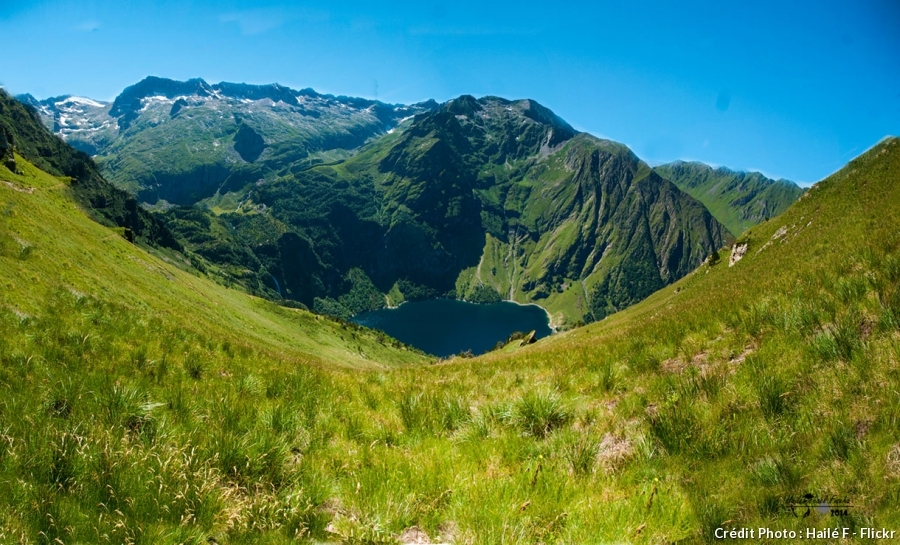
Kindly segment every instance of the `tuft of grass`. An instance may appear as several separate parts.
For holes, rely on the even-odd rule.
[[[596,439],[588,435],[573,434],[572,436],[568,437],[562,447],[560,447],[562,456],[571,472],[575,475],[583,476],[593,473],[597,464],[598,452],[600,444]]]
[[[556,394],[546,392],[528,392],[513,404],[511,419],[523,433],[540,438],[544,438],[554,430],[562,427],[569,423],[572,417],[571,413]]]
[[[434,424],[431,403],[429,398],[423,394],[408,392],[401,397],[397,404],[401,420],[407,432],[411,434],[424,433],[430,433]]]
[[[842,421],[838,421],[832,425],[825,442],[825,449],[827,456],[842,461],[847,461],[858,446],[858,441],[852,428]]]
[[[789,406],[789,399],[792,394],[785,380],[776,375],[766,375],[759,378],[755,385],[756,391],[759,401],[760,410],[765,417],[770,419],[780,417]]]
[[[201,358],[200,355],[194,352],[189,352],[184,355],[183,364],[183,368],[189,377],[195,380],[201,380],[202,377],[205,370],[205,367]]]

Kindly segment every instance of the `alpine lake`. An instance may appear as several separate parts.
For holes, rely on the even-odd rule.
[[[353,317],[352,322],[374,329],[380,329],[392,337],[432,355],[444,357],[469,351],[476,355],[485,353],[515,332],[527,333],[534,330],[536,338],[546,337],[552,333],[547,312],[537,305],[521,305],[505,301],[491,304],[478,304],[449,299],[435,299],[431,300],[406,302],[397,307],[381,309],[360,314]]]

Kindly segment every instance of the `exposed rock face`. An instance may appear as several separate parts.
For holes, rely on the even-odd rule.
[[[121,130],[128,129],[139,116],[144,105],[143,99],[156,96],[170,98],[178,96],[193,95],[204,97],[209,97],[212,91],[206,82],[198,78],[182,82],[151,76],[134,85],[127,88],[117,97],[110,108],[109,115],[118,119],[118,125]]]
[[[189,104],[185,99],[181,98],[175,101],[170,110],[169,116],[173,118],[178,115],[181,110]]]
[[[519,346],[524,346],[535,343],[537,340],[536,335],[536,331],[532,330],[520,341]]]
[[[733,245],[729,263],[729,267],[733,266],[744,257],[748,249],[748,243],[744,243],[742,244],[737,244]]]

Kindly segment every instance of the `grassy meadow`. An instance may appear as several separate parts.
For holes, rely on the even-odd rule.
[[[83,216],[68,195],[67,180],[50,177],[20,160],[26,175],[0,174],[0,543],[340,543],[450,542],[455,543],[688,543],[713,541],[714,528],[767,527],[793,529],[873,526],[900,529],[900,291],[900,143],[890,138],[816,186],[785,213],[746,232],[737,243],[749,245],[746,256],[730,268],[727,253],[630,309],[520,349],[504,349],[479,358],[436,361],[377,333],[250,297],[179,270],[176,255],[150,254]],[[818,513],[800,519],[784,507],[790,496],[846,498],[852,505],[844,517]]]

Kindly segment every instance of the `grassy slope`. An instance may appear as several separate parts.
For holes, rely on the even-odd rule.
[[[115,283],[98,275],[97,281],[124,301],[78,297],[64,289],[77,280],[56,268],[52,281],[33,276],[50,295],[38,304],[22,266],[39,263],[43,246],[75,264],[33,230],[49,222],[25,222],[37,210],[24,204],[43,192],[62,213],[67,201],[53,190],[39,189],[32,195],[3,191],[21,240],[38,240],[33,251],[7,236],[2,259],[5,292],[18,298],[0,312],[0,383],[7,389],[0,401],[0,436],[9,446],[0,458],[0,539],[137,542],[287,542],[293,535],[347,542],[390,542],[411,525],[458,542],[484,543],[708,541],[715,527],[897,526],[900,405],[900,258],[900,143],[891,139],[818,186],[782,216],[744,233],[750,253],[731,269],[726,262],[701,269],[636,306],[603,321],[520,349],[442,365],[357,372],[323,366],[284,366],[275,352],[219,339],[183,328],[190,314],[143,316],[139,298],[163,299],[126,286],[146,281],[138,269]],[[782,510],[785,497],[806,492],[850,498],[850,517],[797,519]],[[224,302],[240,296],[208,286]],[[121,252],[137,251],[112,237]],[[110,256],[106,266],[129,269]]]
[[[339,324],[316,317],[309,313],[287,309],[222,287],[190,275],[128,243],[114,231],[88,220],[71,200],[67,183],[40,171],[22,159],[25,176],[16,176],[4,169],[0,173],[3,181],[21,188],[34,188],[33,193],[12,190],[9,185],[4,184],[2,225],[5,249],[2,273],[6,285],[2,297],[5,307],[30,315],[39,315],[45,302],[40,295],[64,289],[115,304],[126,312],[146,313],[146,319],[167,319],[209,337],[240,338],[240,343],[286,353],[310,360],[324,360],[353,367],[420,361],[420,356],[398,357],[395,351],[384,350],[373,335],[353,333],[359,341],[345,342],[339,336],[351,337]],[[28,253],[25,259],[16,258],[20,251]]]
[[[70,176],[72,180],[71,187],[75,198],[94,219],[107,225],[123,227],[131,230],[138,240],[160,247],[180,249],[180,245],[173,239],[171,234],[157,219],[139,206],[137,201],[127,193],[108,183],[99,173],[96,166],[88,155],[77,151],[45,129],[37,113],[11,97],[4,91],[0,89],[0,123],[14,138],[14,148],[36,166],[49,173]]]
[[[527,356],[496,363],[534,387],[556,389],[589,414],[585,405],[597,404],[601,429],[639,446],[616,480],[626,498],[660,479],[659,489],[684,500],[693,539],[709,539],[716,525],[783,527],[897,525],[897,482],[900,477],[898,424],[900,368],[900,235],[900,142],[894,139],[884,142],[818,186],[783,215],[748,231],[740,242],[749,242],[749,255],[730,269],[726,262],[701,269],[636,306],[601,322],[535,346]],[[851,499],[850,517],[798,519],[783,511],[785,497],[806,493]],[[656,536],[639,538],[654,542],[674,538],[674,530],[648,512],[639,517]]]

